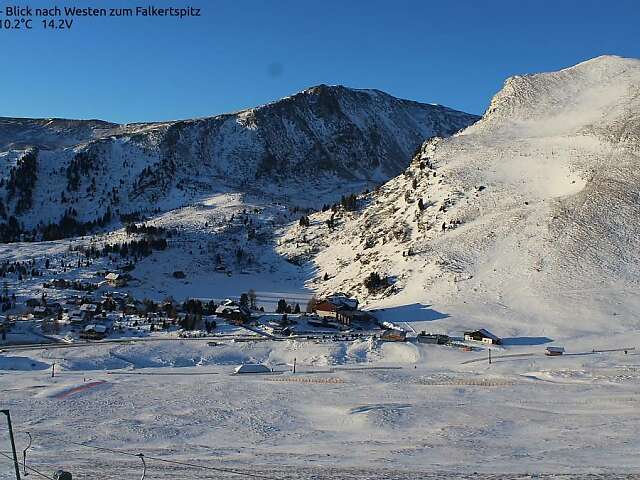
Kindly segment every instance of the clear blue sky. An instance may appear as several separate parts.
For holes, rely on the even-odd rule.
[[[640,0],[463,0],[449,1],[409,0],[204,0],[142,1],[102,0],[70,2],[66,0],[30,0],[31,7],[59,5],[128,6],[140,5],[175,6],[193,5],[202,9],[203,17],[191,19],[77,18],[71,31],[0,31],[0,116],[99,118],[121,122],[162,120],[213,115],[262,104],[319,83],[338,84],[359,88],[377,88],[400,97],[445,105],[480,114],[508,75],[559,69],[604,53],[640,58]],[[0,6],[25,2],[0,0]]]

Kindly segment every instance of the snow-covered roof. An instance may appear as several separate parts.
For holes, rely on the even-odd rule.
[[[118,273],[115,273],[114,272],[107,274],[105,277],[106,280],[117,280],[122,276]]]
[[[474,331],[465,332],[465,335],[471,334],[475,334],[476,333],[481,335],[482,337],[491,339],[494,341],[498,341],[501,339],[484,328],[478,330]]]
[[[326,300],[336,306],[345,307],[351,309],[357,309],[358,304],[358,300],[354,298],[349,297],[343,293],[336,293],[326,297]]]
[[[481,329],[477,331],[483,335],[483,336],[487,338],[491,338],[493,340],[499,340],[499,337],[498,337],[487,330],[485,329]]]
[[[268,373],[272,371],[266,366],[261,364],[245,364],[238,366],[235,370],[235,374],[246,373]]]
[[[91,325],[87,325],[84,329],[85,332],[93,331],[97,333],[104,333],[107,331],[107,327],[105,325],[97,324],[89,324]]]
[[[558,346],[549,346],[545,348],[547,349],[546,350],[550,352],[555,352],[562,353],[565,351],[564,347]]]
[[[229,312],[240,311],[239,307],[235,305],[221,305],[216,308],[215,313],[225,313]]]

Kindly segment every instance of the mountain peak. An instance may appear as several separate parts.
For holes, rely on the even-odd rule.
[[[13,122],[0,120],[0,155],[7,172],[18,163],[20,151],[33,146],[40,147],[34,178],[45,172],[60,191],[54,191],[47,181],[34,182],[24,208],[17,208],[11,194],[5,195],[6,203],[27,227],[56,223],[67,205],[78,205],[78,219],[84,222],[95,220],[109,211],[122,213],[157,208],[159,201],[172,208],[190,202],[200,194],[219,188],[246,189],[270,189],[274,183],[282,182],[290,192],[303,191],[305,205],[318,206],[318,196],[309,192],[344,188],[350,182],[371,186],[384,182],[407,167],[412,154],[426,137],[450,135],[476,121],[477,117],[466,113],[398,99],[390,95],[322,84],[257,108],[200,119],[147,124],[116,125],[86,121],[67,122],[50,119]],[[291,178],[305,179],[291,184]]]
[[[639,60],[631,58],[624,57],[617,55],[608,54],[605,54],[580,62],[573,66],[569,67],[565,69],[588,67],[603,65],[614,65],[638,62]]]
[[[610,55],[604,55],[577,64],[558,71],[524,75],[518,75],[507,78],[502,89],[494,96],[481,121],[476,124],[476,129],[493,128],[501,128],[519,123],[537,121],[543,129],[551,126],[559,128],[558,132],[585,128],[600,120],[604,111],[612,122],[616,121],[615,112],[620,112],[619,105],[626,97],[631,102],[639,102],[633,92],[640,88],[640,60]]]
[[[347,91],[350,92],[360,93],[379,94],[385,95],[391,97],[391,95],[387,93],[380,90],[375,89],[359,88],[348,87],[344,85],[340,84],[330,85],[323,83],[307,88],[299,93],[314,94],[320,94],[330,92],[342,93]]]

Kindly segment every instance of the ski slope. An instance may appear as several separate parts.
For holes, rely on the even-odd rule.
[[[50,474],[54,467],[65,467],[77,477],[113,479],[141,474],[140,460],[117,451],[241,472],[219,472],[147,459],[149,476],[178,475],[182,478],[242,478],[242,473],[254,473],[271,478],[323,479],[328,478],[467,478],[477,472],[485,478],[520,478],[533,473],[552,478],[618,477],[637,471],[640,376],[637,352],[591,353],[603,341],[595,336],[570,344],[565,358],[544,357],[542,345],[505,346],[506,351],[530,354],[512,358],[496,352],[493,363],[465,361],[486,356],[486,352],[465,352],[457,348],[431,345],[354,342],[285,342],[225,343],[213,347],[198,341],[141,342],[129,345],[95,345],[85,348],[4,352],[0,381],[3,393],[2,406],[11,410],[19,450],[26,445],[26,430],[35,438],[27,464]],[[274,375],[232,375],[236,366],[242,363],[264,363],[274,368]],[[0,462],[0,479],[12,479],[11,463]],[[58,375],[54,378],[39,364],[57,362]],[[638,343],[638,334],[613,340]],[[25,365],[25,358],[38,359],[33,370]],[[297,373],[292,375],[290,363],[297,358]],[[79,442],[111,450],[99,450],[81,446]],[[6,368],[14,361],[16,370]]]

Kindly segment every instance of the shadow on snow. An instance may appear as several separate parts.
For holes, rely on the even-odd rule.
[[[391,322],[422,322],[440,320],[451,317],[449,315],[430,308],[432,306],[419,303],[410,304],[393,307],[377,309],[371,311],[378,319]]]
[[[539,345],[552,342],[554,340],[547,337],[509,337],[501,339],[504,346],[522,346]]]

